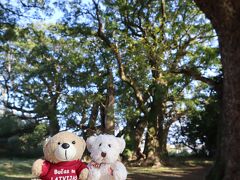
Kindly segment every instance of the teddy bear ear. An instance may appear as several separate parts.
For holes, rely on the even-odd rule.
[[[45,148],[48,142],[50,141],[51,137],[49,137],[45,139],[42,144],[43,144],[43,148]]]
[[[96,139],[96,136],[89,136],[91,137],[87,138],[86,143],[88,151],[90,151],[91,153],[92,147]]]
[[[124,139],[122,138],[124,137],[119,137],[121,138],[117,138],[119,145],[120,149],[120,153],[122,153],[124,151],[126,144]]]

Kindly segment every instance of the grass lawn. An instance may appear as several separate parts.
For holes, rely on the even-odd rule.
[[[179,157],[169,158],[169,165],[165,167],[128,167],[129,174],[128,177],[129,180],[135,180],[133,179],[142,180],[194,180],[204,180],[213,162],[209,160],[204,159],[192,158]]]
[[[34,160],[22,159],[18,159],[12,158],[14,159],[0,159],[0,180],[16,180],[31,179],[31,167]]]
[[[212,162],[210,161],[192,159],[186,160],[177,159],[173,159],[168,167],[160,167],[156,168],[150,167],[144,168],[146,167],[128,167],[129,175],[129,180],[138,179],[136,180],[147,179],[171,180],[178,179],[188,179],[199,180],[203,173],[206,173],[206,167],[210,167]],[[16,180],[31,179],[31,167],[34,160],[30,159],[20,159],[14,158],[12,159],[0,159],[0,180]]]

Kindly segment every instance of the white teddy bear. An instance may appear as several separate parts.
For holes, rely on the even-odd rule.
[[[91,153],[92,163],[91,161],[88,165],[89,169],[89,173],[88,180],[126,180],[127,176],[127,171],[124,165],[119,160],[118,162],[119,154],[122,153],[125,147],[125,141],[123,138],[119,138],[112,135],[107,135],[103,134],[105,135],[93,136],[89,137],[86,142],[88,151]]]

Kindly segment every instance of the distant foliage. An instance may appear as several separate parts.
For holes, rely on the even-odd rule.
[[[186,146],[192,150],[194,154],[207,156],[212,157],[215,155],[217,147],[218,122],[221,118],[220,109],[220,101],[216,98],[216,94],[212,97],[203,97],[201,104],[198,104],[198,106],[194,106],[188,107],[188,113],[185,118],[180,121],[180,125],[173,127],[174,131],[173,136],[176,139],[173,143],[177,145],[182,144]]]
[[[47,134],[47,124],[42,123],[34,127],[30,126],[28,130],[29,122],[27,121],[22,121],[18,119],[18,117],[8,113],[3,115],[0,119],[0,136],[6,138],[1,138],[0,140],[0,144],[1,148],[0,149],[3,154],[11,156],[35,157],[42,155],[42,143],[44,140]],[[30,128],[30,133],[29,131]]]

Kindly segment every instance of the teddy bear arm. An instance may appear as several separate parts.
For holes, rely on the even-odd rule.
[[[91,168],[89,169],[88,180],[99,180],[101,177],[100,169],[96,168]]]
[[[43,175],[47,173],[48,166],[45,162],[44,160],[40,159],[36,160],[33,164],[32,169],[32,175],[37,176],[35,177],[40,177],[38,176]]]
[[[88,177],[89,172],[88,168],[84,168],[81,172],[79,176],[79,179],[82,180],[86,180]]]
[[[126,180],[127,178],[127,171],[125,166],[120,162],[116,162],[115,164],[111,166],[111,167],[113,171],[113,173],[114,179],[121,180]]]

